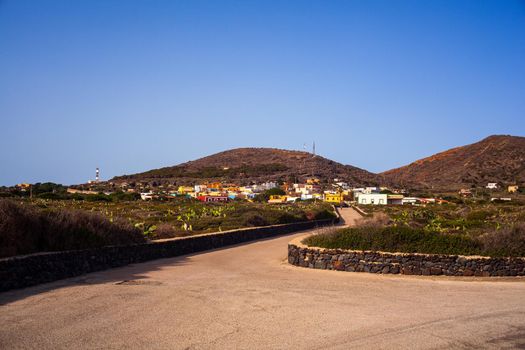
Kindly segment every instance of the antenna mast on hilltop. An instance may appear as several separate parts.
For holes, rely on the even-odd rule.
[[[313,141],[312,150],[312,154],[313,154],[312,158],[315,158],[316,156],[315,141]],[[316,177],[315,176],[315,163],[313,160],[312,165],[312,178]]]
[[[303,164],[302,171],[307,174],[308,172],[306,168],[306,162],[307,156],[305,155],[303,159]],[[306,154],[307,152],[307,145],[305,142],[303,145],[303,150]]]

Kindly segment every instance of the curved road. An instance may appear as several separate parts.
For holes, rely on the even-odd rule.
[[[35,287],[0,294],[0,349],[238,349],[330,349],[369,348],[373,349],[442,348],[525,348],[525,280],[431,278],[313,270],[290,266],[286,262],[287,241],[304,233],[296,234],[188,256],[154,261],[96,273]],[[343,215],[350,221],[356,216],[352,209],[345,209]]]

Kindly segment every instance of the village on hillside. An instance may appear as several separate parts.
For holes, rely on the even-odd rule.
[[[132,194],[145,201],[150,200],[167,200],[177,197],[193,198],[202,202],[227,202],[233,200],[240,200],[255,201],[259,195],[265,195],[264,201],[271,204],[293,203],[299,201],[323,201],[339,206],[346,206],[355,204],[364,205],[416,205],[432,203],[446,203],[447,199],[427,196],[410,196],[407,190],[382,186],[354,187],[343,181],[335,179],[330,183],[323,183],[320,179],[312,177],[301,183],[293,183],[269,181],[260,184],[240,185],[234,183],[212,182],[204,182],[200,184],[190,185],[161,184],[147,181],[135,183],[104,181],[100,181],[98,168],[96,178],[86,184],[69,186],[66,191],[71,195],[110,195],[117,192]],[[521,188],[517,185],[508,185],[504,187],[495,181],[485,185],[485,190],[500,194],[504,192],[511,194],[517,193]],[[477,190],[464,188],[456,192],[461,199],[476,196]],[[15,185],[15,189],[21,192],[30,192],[33,185],[25,183]],[[511,201],[512,197],[500,196],[490,198],[492,200]]]

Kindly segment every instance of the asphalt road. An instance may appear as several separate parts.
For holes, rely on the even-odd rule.
[[[296,234],[189,256],[154,261],[106,271],[17,291],[0,294],[0,349],[300,349],[330,349],[371,348],[376,349],[525,348],[525,280],[398,276],[314,270],[291,266],[286,263],[287,242],[301,234]],[[353,219],[354,213],[348,208],[343,215]]]

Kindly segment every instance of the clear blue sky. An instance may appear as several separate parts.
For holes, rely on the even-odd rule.
[[[94,168],[100,166],[103,179],[176,164],[230,148],[251,146],[301,149],[304,142],[316,141],[318,153],[329,158],[377,172],[396,167],[451,147],[471,143],[492,134],[525,135],[525,2],[508,0],[370,1],[128,1],[48,1],[0,0],[0,186],[23,182],[51,181],[68,184],[84,182],[94,177]]]

